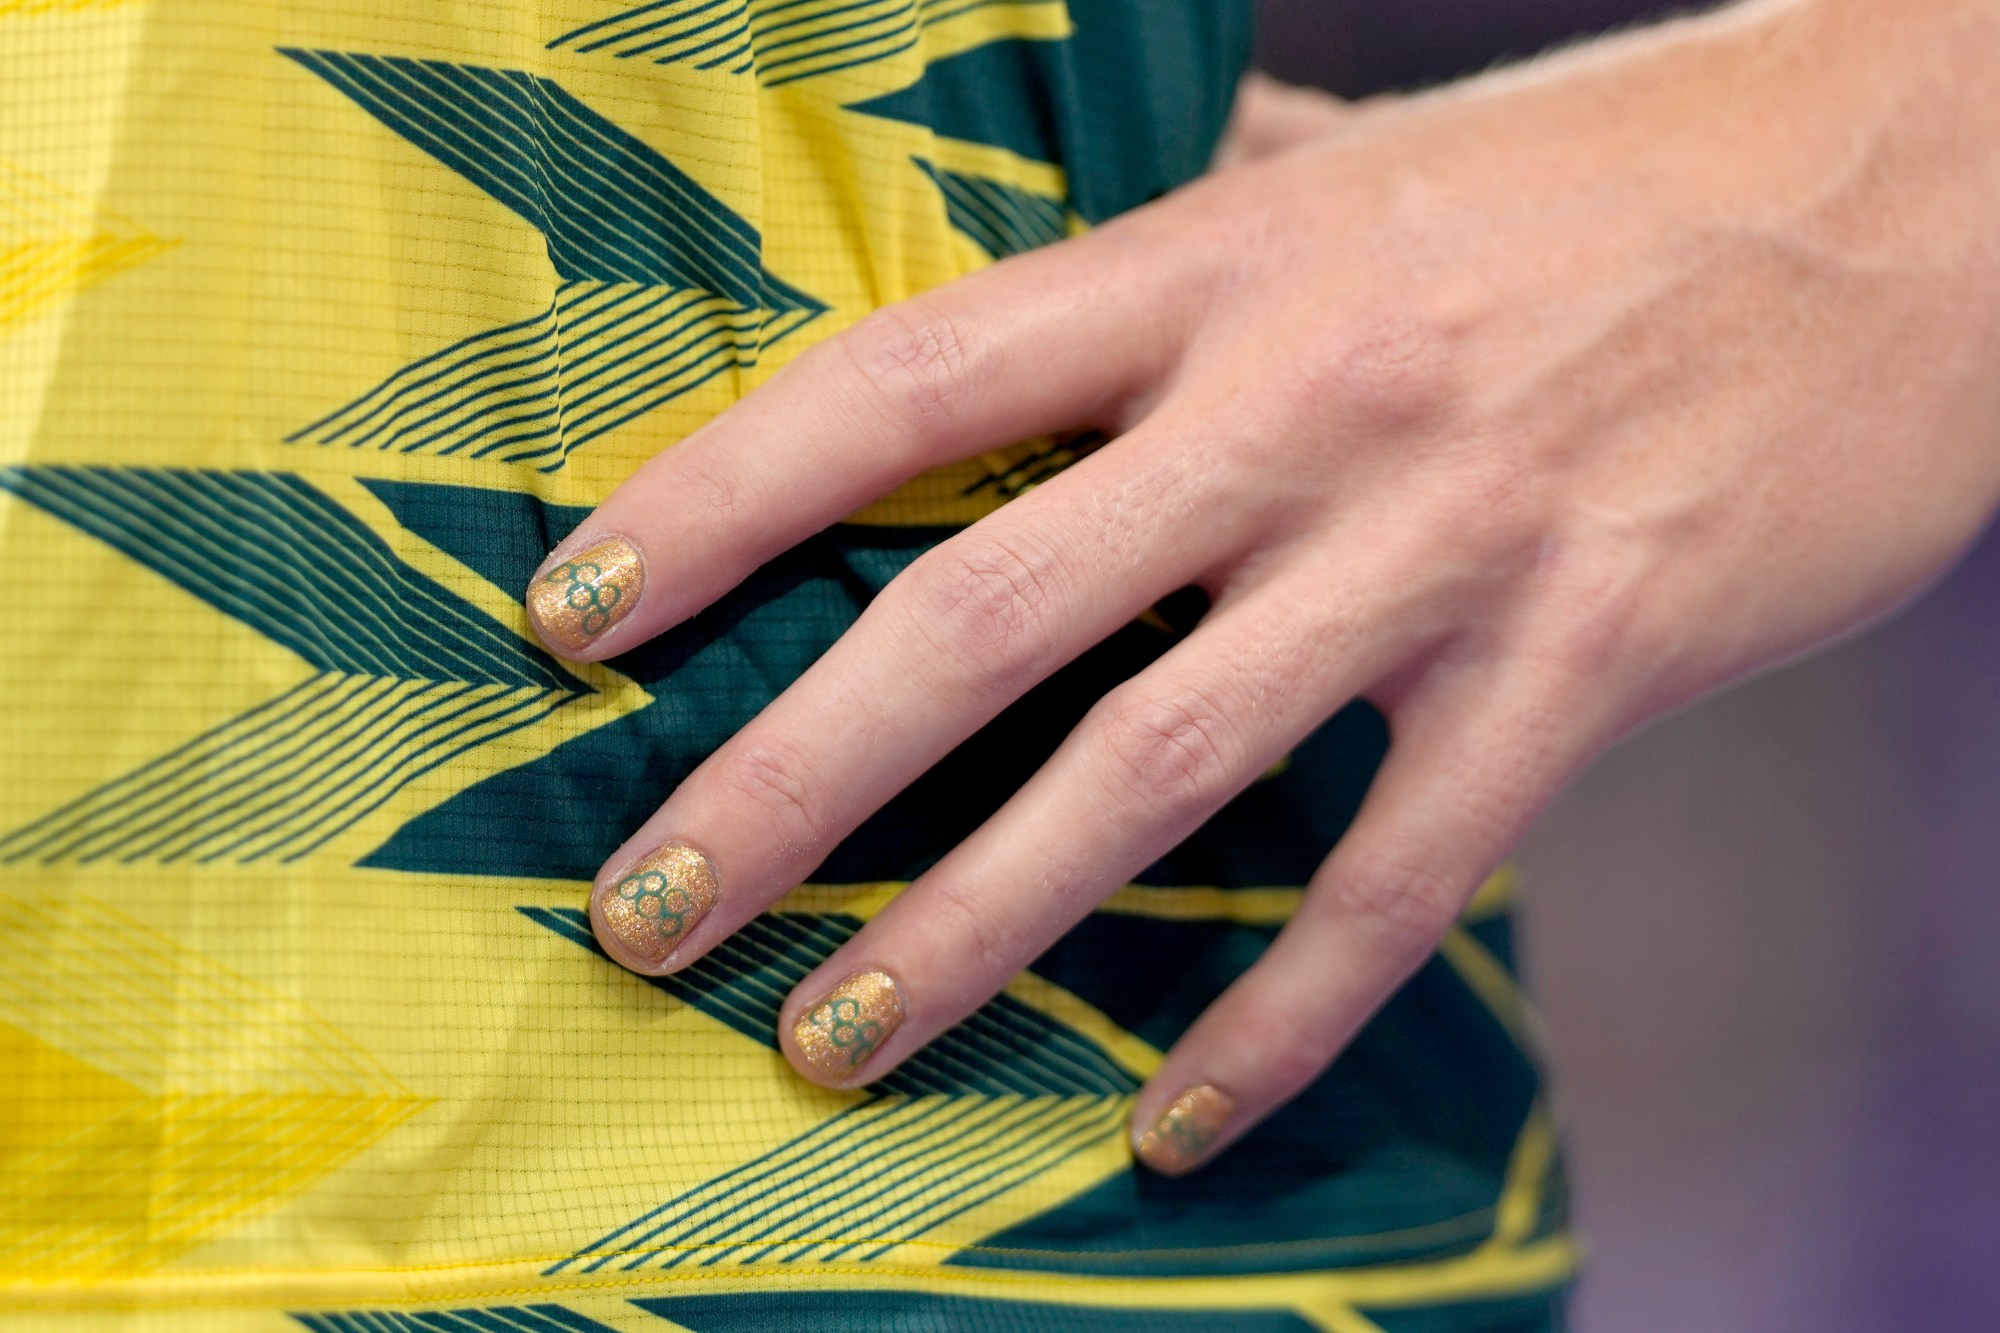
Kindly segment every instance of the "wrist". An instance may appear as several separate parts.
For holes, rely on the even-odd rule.
[[[1811,163],[1818,175],[1799,215],[1808,235],[1864,261],[1888,261],[1953,272],[2000,303],[2000,138],[2000,0],[1792,0],[1773,12],[1793,64],[1799,118],[1821,125]]]
[[[1669,190],[1698,226],[1749,229],[1854,271],[1944,274],[2000,303],[2000,98],[2000,0],[1753,0],[1673,25],[1653,57],[1634,61],[1678,96],[1685,114],[1672,156],[1680,162]]]

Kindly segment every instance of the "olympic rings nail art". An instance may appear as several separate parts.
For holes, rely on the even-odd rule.
[[[700,851],[677,841],[661,846],[598,894],[599,918],[630,958],[646,968],[662,965],[720,898],[719,882],[710,862]]]
[[[1212,1085],[1202,1084],[1186,1091],[1168,1105],[1135,1145],[1135,1154],[1147,1167],[1162,1174],[1179,1175],[1192,1170],[1203,1162],[1214,1147],[1235,1110],[1235,1098]]]
[[[902,997],[894,980],[881,971],[865,971],[851,975],[805,1012],[794,1027],[794,1039],[806,1061],[817,1071],[843,1082],[871,1057],[903,1021]]]
[[[578,652],[627,615],[637,603],[644,587],[643,565],[637,548],[623,537],[609,537],[540,572],[533,582],[527,600],[530,616],[542,641],[560,650]]]

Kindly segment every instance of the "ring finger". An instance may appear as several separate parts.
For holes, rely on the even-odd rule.
[[[991,819],[802,981],[785,1005],[781,1027],[788,1056],[808,1077],[837,1086],[873,1081],[985,1002],[1113,890],[1177,843],[1366,685],[1417,648],[1425,634],[1420,616],[1390,614],[1410,596],[1410,582],[1376,575],[1354,581],[1346,595],[1303,573],[1250,591],[1216,609],[1194,634],[1094,708],[1038,774]]]

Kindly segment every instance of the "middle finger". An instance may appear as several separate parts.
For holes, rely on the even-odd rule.
[[[1147,424],[928,553],[898,577],[820,660],[696,770],[601,870],[592,897],[592,923],[608,954],[630,969],[655,975],[690,963],[802,881],[850,831],[1029,688],[1171,592],[1188,584],[1247,540],[1238,523],[1183,524],[1203,475],[1168,427]]]

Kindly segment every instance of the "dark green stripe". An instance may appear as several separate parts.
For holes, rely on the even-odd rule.
[[[746,307],[820,308],[819,304],[762,269],[760,233],[666,159],[548,79],[526,73],[395,57],[287,49],[283,53],[332,84],[379,120],[502,202],[543,233],[560,276],[706,289]]]
[[[85,531],[294,652],[320,670],[401,678],[584,690],[537,648],[403,562],[363,522],[305,483],[285,474],[23,467],[0,470],[0,486]]]

